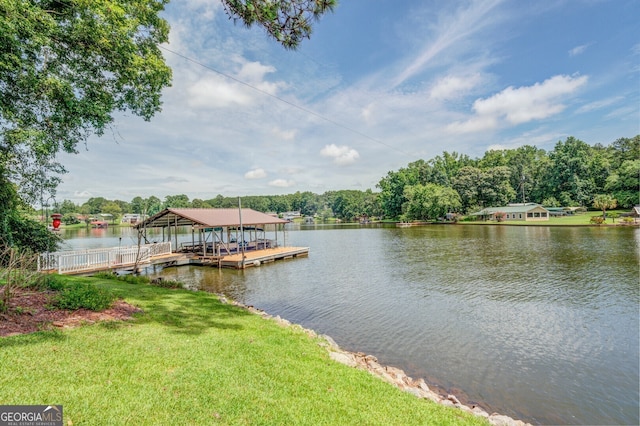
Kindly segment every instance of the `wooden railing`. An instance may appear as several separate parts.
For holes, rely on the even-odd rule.
[[[138,264],[148,263],[154,257],[171,253],[171,242],[163,242],[161,243],[149,244],[138,246],[78,250],[46,253],[40,255],[38,267],[40,271],[49,271],[56,270],[60,274],[81,272],[92,270],[104,270],[135,265],[137,260]]]

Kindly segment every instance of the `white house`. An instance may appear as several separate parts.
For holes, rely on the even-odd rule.
[[[501,216],[503,221],[548,221],[550,216],[549,210],[536,203],[512,203],[502,207],[489,207],[482,210],[471,215],[480,217],[485,220],[497,220]]]

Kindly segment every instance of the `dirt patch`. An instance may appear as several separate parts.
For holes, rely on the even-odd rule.
[[[84,324],[102,321],[127,320],[135,313],[142,310],[121,300],[116,301],[109,309],[99,312],[82,309],[76,311],[47,309],[56,293],[52,291],[30,291],[16,290],[10,301],[8,312],[0,314],[0,337],[30,333],[43,330],[74,327]]]

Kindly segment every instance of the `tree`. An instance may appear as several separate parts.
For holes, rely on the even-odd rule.
[[[146,210],[146,214],[150,216],[155,214],[161,211],[162,209],[162,202],[158,197],[154,196],[151,196],[144,200],[144,205]],[[145,211],[141,212],[145,214]]]
[[[618,169],[609,175],[606,180],[604,190],[611,194],[617,199],[620,206],[626,208],[632,207],[640,202],[640,159],[634,160],[625,160]]]
[[[408,200],[403,207],[403,220],[434,220],[443,217],[450,212],[458,211],[462,207],[460,197],[456,191],[449,187],[429,183],[425,185],[420,184],[409,186],[405,188],[405,196]]]
[[[184,194],[177,195],[170,195],[166,196],[163,204],[164,208],[187,208],[191,206],[189,200],[188,196]]]
[[[590,160],[592,157],[592,149],[588,144],[573,137],[568,137],[565,142],[558,142],[553,150],[550,154],[552,164],[548,178],[548,182],[553,192],[550,196],[554,196],[560,200],[564,205],[570,205],[573,201],[584,206],[593,198],[593,193],[596,187],[594,180],[589,168]]]
[[[511,186],[510,182],[511,170],[506,166],[500,166],[494,167],[484,170],[474,167],[465,166],[459,170],[457,176],[453,178],[452,188],[456,190],[460,197],[462,205],[463,211],[467,212],[471,209],[477,206],[498,206],[503,205],[515,198],[515,191]]]
[[[480,197],[479,185],[481,184],[483,172],[479,168],[467,166],[460,169],[456,177],[452,181],[452,186],[454,190],[456,190],[460,197],[463,212],[468,212],[472,209],[480,205],[479,195]]]
[[[103,212],[104,206],[109,201],[102,197],[91,197],[81,206],[81,210],[89,214],[97,214]]]
[[[286,48],[295,49],[304,38],[309,38],[312,30],[312,22],[318,19],[325,13],[333,10],[338,0],[281,0],[277,1],[269,0],[223,0],[224,8],[232,19],[240,19],[249,27],[256,23],[260,24],[267,32],[271,36],[282,44]]]
[[[385,216],[391,218],[398,218],[403,212],[403,205],[407,200],[404,192],[405,187],[421,183],[420,178],[425,176],[425,172],[424,161],[418,161],[409,164],[407,168],[402,168],[396,172],[390,171],[376,186],[381,189],[380,196],[380,200],[382,207]]]
[[[206,202],[200,199],[196,199],[198,198],[191,200],[191,207],[194,208],[210,208],[211,206]]]
[[[511,170],[506,166],[497,166],[483,171],[481,184],[480,185],[480,194],[479,198],[481,203],[486,206],[499,206],[507,204],[509,201],[514,199],[516,194],[510,183]]]
[[[607,194],[599,194],[594,197],[592,206],[602,210],[603,214],[603,219],[606,220],[606,210],[615,208],[617,206],[617,202],[611,195]]]
[[[72,2],[49,0],[38,1],[0,0],[0,51],[3,59],[0,63],[0,138],[3,142],[0,154],[0,172],[7,173],[10,179],[19,182],[27,175],[39,172],[42,177],[65,170],[54,159],[60,150],[71,153],[93,133],[101,135],[113,121],[113,111],[129,111],[148,121],[160,108],[161,89],[170,85],[171,71],[164,61],[158,44],[168,41],[169,24],[159,16],[167,0],[107,1],[77,0]],[[32,188],[24,196],[38,199]]]
[[[0,185],[16,184],[20,197],[30,203],[52,196],[65,168],[55,160],[59,152],[76,153],[78,143],[85,142],[91,134],[101,135],[110,128],[115,111],[128,111],[148,121],[161,107],[161,91],[171,83],[171,71],[164,61],[159,45],[168,41],[169,24],[159,16],[168,0],[71,0],[0,0]],[[259,24],[286,48],[294,48],[311,34],[311,23],[336,5],[336,0],[222,0],[226,10],[232,17],[241,19],[247,26]]]
[[[119,204],[113,201],[112,201],[105,203],[103,206],[102,213],[108,214],[112,216],[111,217],[112,223],[115,223],[116,220],[122,213],[123,212]]]

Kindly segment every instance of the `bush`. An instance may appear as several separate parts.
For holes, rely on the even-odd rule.
[[[59,275],[55,274],[48,275],[43,275],[39,285],[38,289],[44,290],[48,290],[59,291],[66,287],[66,282],[64,278]]]
[[[113,272],[106,271],[104,272],[99,272],[93,275],[93,277],[105,279],[111,279],[126,282],[132,284],[147,284],[151,281],[147,276],[128,274],[130,275],[119,275]]]
[[[101,271],[91,275],[96,278],[107,279],[117,279],[118,275],[115,273],[111,271]]]
[[[161,277],[159,277],[150,281],[150,284],[156,286],[166,288],[170,288],[174,289],[178,288],[182,288],[184,287],[184,283],[174,280],[168,280]]]
[[[88,309],[94,311],[100,311],[109,308],[116,299],[115,295],[108,291],[92,284],[80,283],[69,283],[61,290],[60,294],[55,297],[53,304],[56,308],[73,310],[82,309]]]
[[[605,219],[601,216],[593,216],[592,218],[591,216],[590,223],[592,224],[602,225],[605,221]]]

